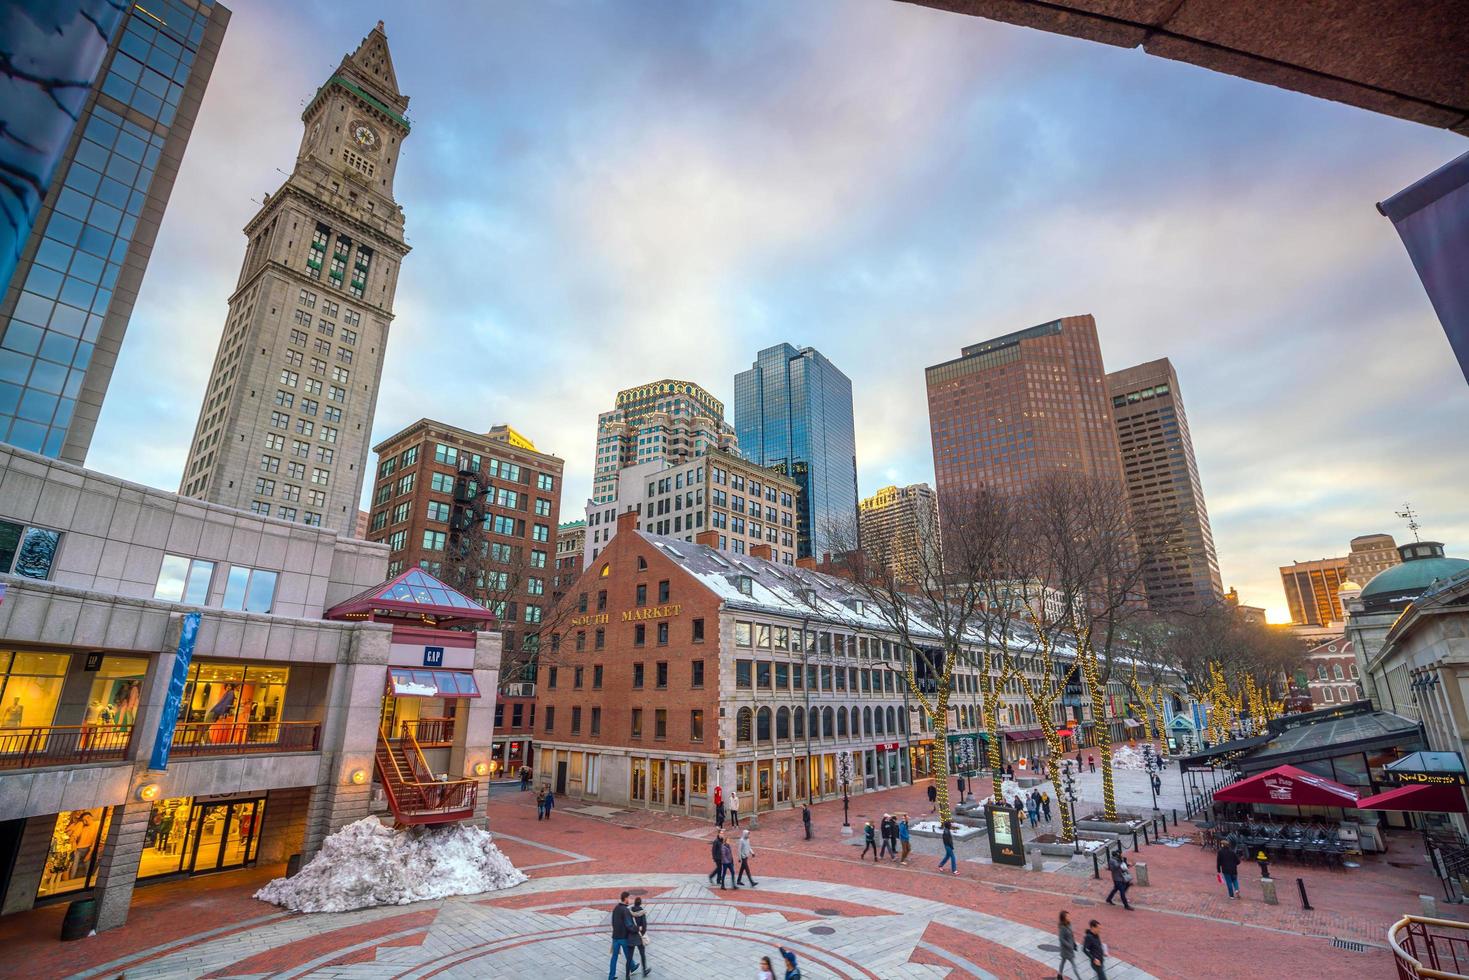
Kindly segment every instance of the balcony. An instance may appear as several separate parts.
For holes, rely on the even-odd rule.
[[[442,746],[452,744],[455,730],[455,717],[422,717],[417,719],[401,721],[399,730],[400,738],[409,738],[410,736],[423,746]]]
[[[1469,967],[1469,923],[1406,915],[1393,925],[1389,932],[1389,942],[1395,958],[1399,980],[1467,980]]]
[[[171,755],[178,757],[188,757],[319,751],[320,723],[312,721],[292,722],[225,722],[180,724],[175,728]]]
[[[84,764],[125,760],[131,743],[132,725],[84,725],[80,726],[47,726],[0,730],[0,770]]]

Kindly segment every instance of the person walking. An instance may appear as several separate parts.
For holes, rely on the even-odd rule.
[[[1133,910],[1128,901],[1127,893],[1131,886],[1133,880],[1128,861],[1120,852],[1120,847],[1118,852],[1109,852],[1108,867],[1111,874],[1113,886],[1106,898],[1106,904],[1114,904],[1113,895],[1120,895],[1124,909]]]
[[[619,953],[624,954],[626,961],[626,976],[630,977],[638,965],[633,958],[634,945],[632,938],[637,928],[629,906],[630,892],[622,891],[618,903],[613,909],[611,920],[612,946],[608,980],[617,980],[617,966]]]
[[[931,782],[927,789],[927,797],[931,806],[931,812],[936,812],[937,789],[935,784]]]
[[[775,980],[772,963],[768,956],[764,956],[760,959],[758,976],[758,980]]]
[[[721,866],[720,879],[721,889],[724,890],[724,882],[726,873],[729,877],[734,890],[739,890],[739,884],[736,875],[734,852],[727,840],[721,839]]]
[[[750,831],[747,829],[742,832],[738,847],[739,865],[739,873],[736,878],[736,885],[739,885],[741,878],[747,879],[751,887],[759,884],[754,880],[749,868],[748,862],[755,854],[749,838]]]
[[[876,863],[878,857],[878,847],[876,841],[876,837],[873,825],[870,819],[865,822],[864,831],[864,849],[859,858],[864,860],[870,848]]]
[[[1083,939],[1083,952],[1087,957],[1095,973],[1096,980],[1106,980],[1105,963],[1107,952],[1106,947],[1100,937],[1100,924],[1098,920],[1092,919]]]
[[[900,815],[901,819],[898,825],[898,835],[901,847],[900,864],[906,865],[911,851],[911,841],[908,815],[905,813]]]
[[[801,980],[801,973],[797,964],[797,958],[795,952],[784,947],[778,947],[784,962],[784,968],[785,968],[783,980]]]
[[[647,977],[651,973],[646,948],[647,913],[642,904],[642,897],[634,898],[631,911],[637,930],[629,937],[636,946],[638,953],[638,958],[642,966],[642,976]]]
[[[959,872],[957,868],[957,860],[954,848],[954,839],[952,833],[950,821],[944,821],[942,825],[942,841],[944,849],[944,855],[939,866],[939,870],[943,870],[946,863],[951,866],[953,874],[957,876]]]
[[[802,812],[802,819],[805,835],[805,839],[809,841],[812,837],[811,811],[809,805],[803,805]]]
[[[519,771],[520,781],[520,788],[521,792],[527,791],[530,785],[531,779],[531,771],[528,766],[522,766]]]
[[[891,814],[884,814],[879,825],[880,836],[882,842],[878,857],[890,855],[896,857],[896,848],[894,822]]]
[[[1226,842],[1218,851],[1216,857],[1216,869],[1221,879],[1226,886],[1229,899],[1237,899],[1239,895],[1238,871],[1240,860],[1239,856],[1235,849],[1230,843]]]
[[[536,797],[537,817],[538,821],[544,819],[545,815],[545,804],[546,792],[544,786],[537,791]]]
[[[716,786],[714,794],[715,816],[716,825],[722,831],[726,820],[726,805],[722,795],[722,787]]]
[[[728,816],[731,826],[739,827],[739,807],[740,803],[739,798],[736,792],[732,790],[728,797]]]
[[[545,798],[544,802],[545,818],[547,820],[551,819],[551,815],[554,807],[554,790],[548,786],[546,790]]]
[[[1026,812],[1030,828],[1033,829],[1037,826],[1039,819],[1039,797],[1038,792],[1034,791],[1026,798]]]
[[[711,855],[713,862],[713,869],[708,876],[710,884],[714,883],[716,876],[720,878],[721,887],[723,887],[722,874],[723,861],[722,852],[724,840],[722,830],[716,834],[711,844]]]
[[[1092,754],[1088,754],[1088,764],[1090,773],[1096,773],[1096,765],[1095,756]]]
[[[1041,805],[1045,822],[1050,823],[1052,819],[1051,810],[1051,802],[1048,793],[1042,791],[1041,798]]]
[[[1075,958],[1077,946],[1073,928],[1070,921],[1068,911],[1063,910],[1059,913],[1058,934],[1058,942],[1060,954],[1060,961],[1058,965],[1057,980],[1065,980],[1064,971],[1066,964],[1070,964],[1075,980],[1081,980]]]

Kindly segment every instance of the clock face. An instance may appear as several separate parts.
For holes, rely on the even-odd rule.
[[[375,149],[379,141],[378,133],[366,122],[355,122],[351,128],[351,134],[354,140],[362,147],[366,149]]]

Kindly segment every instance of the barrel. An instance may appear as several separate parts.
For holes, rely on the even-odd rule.
[[[60,940],[65,941],[74,940],[86,937],[94,930],[98,913],[96,899],[88,897],[75,900],[69,903],[61,928]]]

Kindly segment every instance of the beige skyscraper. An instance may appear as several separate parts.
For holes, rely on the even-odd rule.
[[[910,581],[917,581],[923,577],[922,547],[926,543],[936,543],[938,532],[937,499],[934,490],[926,484],[916,484],[904,487],[887,486],[859,502],[859,529],[864,552],[887,560]]]
[[[617,392],[615,409],[599,414],[593,492],[588,508],[617,499],[622,469],[650,463],[677,465],[716,449],[735,450],[737,443],[732,426],[724,419],[724,405],[699,385],[684,381],[665,379]]]
[[[403,140],[409,135],[408,98],[400,93],[381,21],[312,96],[302,115],[304,131],[293,172],[246,226],[247,248],[179,490],[183,494],[284,519],[352,532],[367,462],[368,446],[401,259],[406,253],[403,212],[393,197],[393,180]]]

